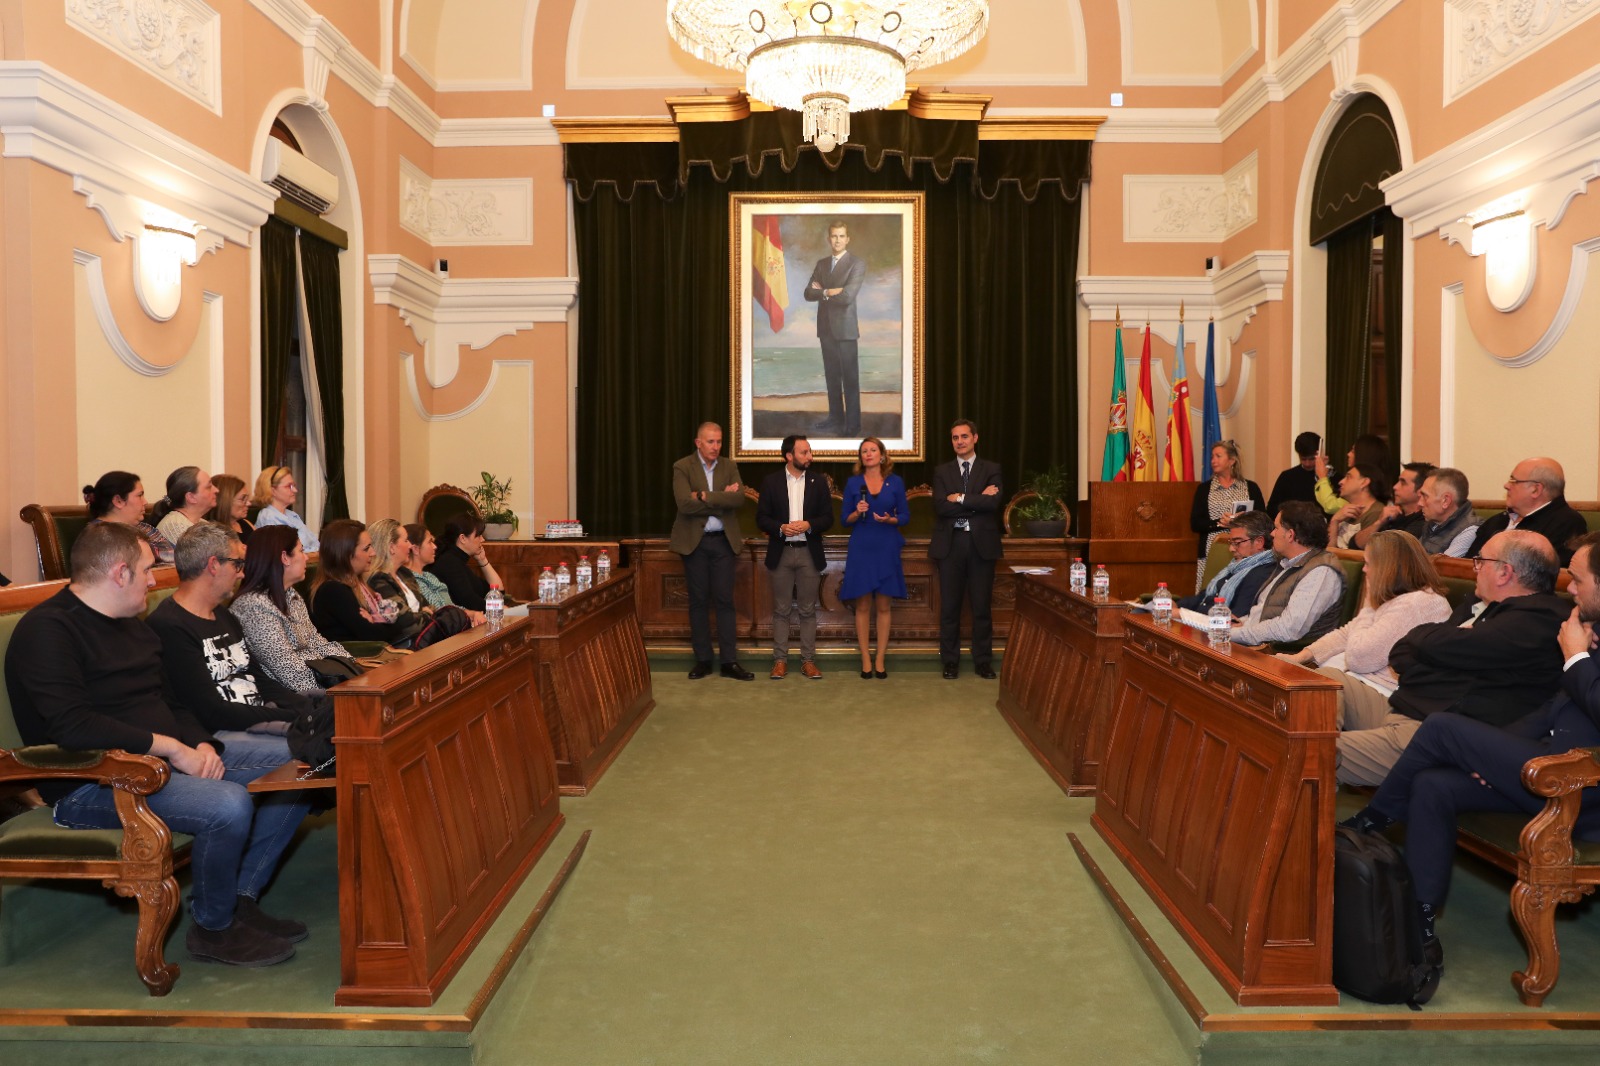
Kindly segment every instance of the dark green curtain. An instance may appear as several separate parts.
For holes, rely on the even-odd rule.
[[[1050,160],[1051,173],[1004,173],[1005,152],[987,169],[959,157],[942,166],[883,165],[883,154],[841,150],[826,159],[809,150],[752,174],[749,165],[728,167],[719,183],[707,167],[693,166],[682,184],[667,175],[669,145],[612,147],[568,146],[568,171],[577,193],[575,224],[579,279],[578,396],[579,512],[590,527],[615,535],[664,534],[672,522],[669,466],[691,450],[696,425],[709,418],[728,426],[731,400],[728,253],[730,192],[921,191],[925,193],[924,438],[928,461],[896,465],[908,487],[930,482],[932,466],[949,458],[948,426],[955,417],[970,417],[980,425],[979,453],[1003,463],[1009,493],[1025,472],[1056,464],[1075,472],[1077,433],[1075,290],[1082,182],[1088,177],[1089,142],[1071,142],[1023,157],[1031,163]],[[743,462],[740,471],[754,485],[778,464]],[[850,466],[819,463],[841,486]],[[939,143],[963,149],[967,141],[952,136]],[[608,175],[605,165],[624,162]]]
[[[1369,360],[1373,219],[1365,218],[1328,238],[1326,353],[1327,366],[1326,427],[1327,450],[1337,463],[1356,436],[1365,433],[1368,419]]]
[[[284,415],[283,397],[285,392],[296,313],[295,228],[275,217],[268,217],[261,230],[261,394],[263,399],[261,453],[263,463],[275,463],[277,441]]]
[[[1410,459],[1399,454],[1405,412],[1402,406],[1401,384],[1403,327],[1404,267],[1406,248],[1405,222],[1386,207],[1378,216],[1378,232],[1383,236],[1383,297],[1384,317],[1383,328],[1386,346],[1386,383],[1388,422],[1388,438],[1391,451],[1402,464]]]
[[[302,231],[300,235],[300,257],[309,325],[311,355],[314,362],[322,418],[321,437],[326,475],[326,493],[323,510],[323,522],[349,516],[345,471],[343,340],[338,246]]]

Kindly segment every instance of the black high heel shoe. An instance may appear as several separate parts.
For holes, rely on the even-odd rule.
[[[873,672],[870,670],[862,670],[859,675],[863,679],[873,679]]]
[[[885,679],[889,676],[886,670],[878,670],[874,672],[874,676],[878,679]]]

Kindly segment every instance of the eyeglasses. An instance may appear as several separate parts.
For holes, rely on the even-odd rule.
[[[1505,484],[1509,485],[1516,484],[1543,484],[1537,479],[1518,479],[1514,477],[1507,477]]]
[[[218,562],[224,564],[234,567],[236,571],[242,572],[247,561],[241,557],[218,557]]]
[[[1231,546],[1237,547],[1245,545],[1256,539],[1263,539],[1259,536],[1250,536],[1248,537],[1228,538],[1227,543]]]
[[[1501,559],[1479,555],[1473,557],[1472,560],[1474,571],[1480,571],[1484,563],[1492,563],[1503,564],[1505,561]]]

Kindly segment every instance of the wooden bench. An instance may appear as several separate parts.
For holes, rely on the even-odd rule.
[[[165,785],[172,771],[162,759],[117,750],[76,752],[53,746],[23,746],[5,688],[0,685],[0,796],[10,797],[13,814],[0,822],[0,878],[96,880],[118,895],[136,900],[139,913],[135,944],[135,968],[152,996],[167,995],[179,975],[179,967],[164,960],[163,944],[181,901],[173,870],[188,861],[191,837],[172,833],[148,806],[148,797]],[[103,784],[113,788],[122,830],[76,830],[55,826],[52,808],[41,803],[33,788],[43,781]],[[0,591],[0,657],[21,615],[65,586],[63,581],[9,587]],[[170,593],[176,582],[174,571],[165,567],[149,597],[151,606]]]

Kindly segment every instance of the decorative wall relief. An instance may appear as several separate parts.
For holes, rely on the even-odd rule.
[[[1224,175],[1128,175],[1124,177],[1124,240],[1135,242],[1215,242],[1230,236],[1255,223],[1257,216],[1257,155],[1252,153]]]
[[[533,181],[524,178],[435,180],[403,157],[400,169],[400,220],[402,227],[436,246],[532,245],[531,197]]]
[[[220,115],[221,87],[219,68],[220,15],[198,0],[64,0],[66,21]]]
[[[1600,0],[1447,0],[1445,7],[1445,99],[1448,103],[1600,12]]]

